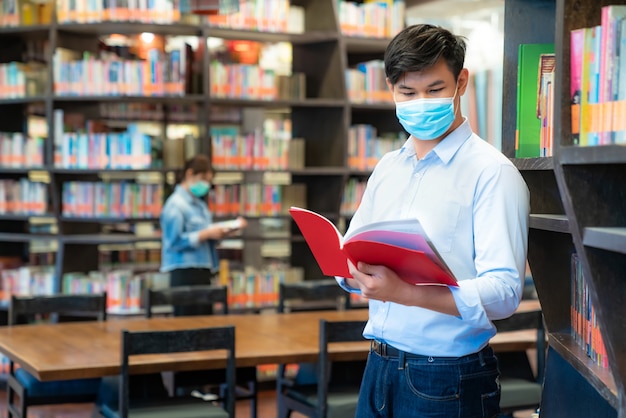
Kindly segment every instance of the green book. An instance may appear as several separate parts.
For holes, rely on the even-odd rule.
[[[539,69],[540,55],[545,54],[554,53],[554,44],[520,44],[519,49],[517,90],[516,146],[516,158],[540,157],[540,140],[541,122],[537,114],[537,110],[539,86]]]

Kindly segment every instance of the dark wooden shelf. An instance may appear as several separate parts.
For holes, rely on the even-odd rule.
[[[346,105],[346,101],[342,99],[328,99],[318,98],[299,100],[293,100],[277,99],[265,100],[238,98],[229,98],[215,97],[210,99],[211,104],[219,106],[244,107],[280,108],[296,107],[300,107],[304,108],[308,107],[313,108],[342,108]]]
[[[549,339],[550,345],[584,377],[610,405],[617,409],[619,408],[618,404],[617,389],[612,376],[610,370],[602,368],[593,362],[578,345],[573,336],[565,333],[549,333]]]
[[[586,246],[626,254],[626,227],[588,227],[584,229],[583,238],[583,244]]]
[[[569,222],[568,218],[564,215],[554,214],[531,214],[530,217],[529,224],[530,228],[563,233],[570,233]]]
[[[350,102],[350,106],[352,110],[365,111],[372,110],[370,111],[385,110],[391,111],[395,110],[395,103],[354,103]]]
[[[157,33],[162,35],[181,36],[200,36],[202,33],[202,27],[197,25],[192,25],[176,23],[168,23],[162,24],[134,22],[118,22],[108,21],[110,22],[86,23],[70,23],[58,25],[58,32],[62,32],[84,35],[97,35],[120,34],[124,35],[135,34],[139,34],[143,32]]]
[[[40,219],[41,218],[50,218],[55,219],[55,215],[51,213],[45,214],[0,214],[0,221],[27,221],[34,218]]]
[[[356,53],[354,54],[363,53],[378,53],[383,54],[387,46],[391,40],[390,38],[374,38],[370,37],[348,36],[341,36],[345,44],[346,52],[349,54]]]
[[[160,218],[149,217],[151,218],[123,218],[101,217],[81,217],[63,216],[59,218],[59,221],[65,222],[86,223],[100,223],[104,224],[117,223],[128,223],[151,222],[158,222]]]
[[[0,105],[7,105],[28,104],[40,102],[45,102],[45,96],[28,96],[30,97],[12,98],[0,98]]]
[[[9,35],[11,36],[18,35],[21,37],[32,38],[45,38],[49,35],[50,25],[22,25],[24,26],[10,27],[4,27],[0,28],[0,36]]]
[[[112,233],[106,234],[102,234],[87,234],[65,235],[60,238],[64,244],[83,244],[87,245],[112,244],[129,244],[141,242],[161,241],[161,235],[142,236],[138,236],[131,234]]]
[[[626,164],[626,146],[618,145],[604,145],[602,146],[568,146],[559,148],[559,163],[566,165],[571,165],[582,164],[587,165],[610,164]]]
[[[20,242],[39,241],[43,240],[50,241],[55,241],[60,239],[58,235],[44,234],[15,233],[0,233],[0,242]]]
[[[69,175],[73,176],[78,175],[94,175],[108,173],[122,173],[126,174],[141,173],[156,172],[161,173],[165,173],[175,171],[179,169],[175,168],[153,168],[131,169],[101,169],[57,168],[51,168],[49,173],[56,175]]]
[[[234,40],[250,40],[260,42],[288,42],[292,44],[308,44],[326,42],[337,41],[338,37],[335,32],[327,31],[313,31],[300,34],[294,33],[272,32],[266,32],[254,30],[237,29],[233,29],[213,27],[209,27],[209,36],[218,38]]]
[[[115,96],[111,95],[95,96],[61,96],[57,95],[53,97],[53,102],[60,104],[71,104],[85,102],[112,102],[135,103],[156,103],[179,104],[192,104],[201,103],[205,100],[205,96],[200,94],[187,94],[189,95],[175,96],[171,95],[155,96]]]
[[[29,172],[36,171],[48,171],[48,167],[34,167],[26,168],[8,167],[4,167],[0,166],[0,175],[5,174],[9,174],[28,175]]]
[[[516,167],[521,171],[553,170],[554,166],[553,157],[540,157],[536,158],[512,158],[511,160]]]
[[[347,174],[348,170],[343,166],[341,167],[307,167],[303,169],[289,170],[290,173],[294,176],[342,176]]]

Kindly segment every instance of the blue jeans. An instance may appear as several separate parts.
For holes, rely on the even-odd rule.
[[[402,352],[396,357],[382,356],[374,352],[369,353],[360,391],[356,418],[392,417],[399,418],[493,418],[498,416],[499,410],[500,392],[498,363],[491,347],[486,347],[478,353],[458,358],[418,356],[417,358],[408,357]]]

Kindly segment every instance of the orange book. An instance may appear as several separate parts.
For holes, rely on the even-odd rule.
[[[399,277],[409,283],[417,285],[437,285],[458,286],[456,279],[439,255],[429,239],[417,218],[394,221],[377,222],[358,228],[345,238],[328,219],[314,212],[301,208],[291,207],[289,212],[301,231],[324,275],[351,278],[348,267],[348,260],[355,264],[360,261],[372,265],[383,265],[394,271]]]

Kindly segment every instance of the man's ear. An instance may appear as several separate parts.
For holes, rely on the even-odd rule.
[[[393,85],[390,81],[388,77],[385,79],[386,81],[387,86],[389,90],[393,95]]]
[[[468,85],[469,79],[469,72],[467,68],[463,68],[460,73],[457,81],[458,91],[457,95],[460,96],[464,95]]]

